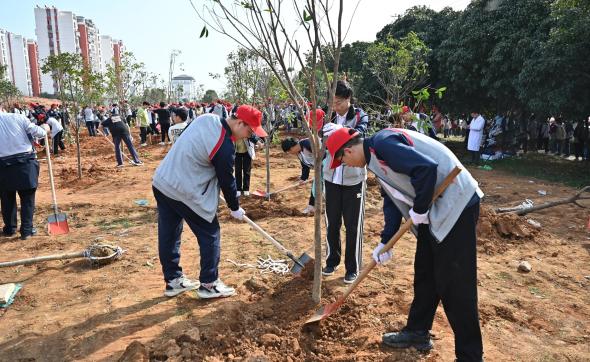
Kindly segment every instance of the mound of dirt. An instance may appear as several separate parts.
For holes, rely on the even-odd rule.
[[[484,251],[488,254],[503,253],[508,249],[509,244],[526,241],[535,241],[540,230],[527,223],[526,218],[510,213],[497,214],[492,208],[486,206],[482,206],[477,227],[478,241],[479,245],[483,247]]]
[[[361,348],[378,342],[368,337],[377,329],[383,328],[379,319],[375,317],[375,306],[368,306],[352,297],[336,312],[320,323],[304,326],[304,322],[319,306],[313,304],[310,297],[311,282],[301,278],[296,278],[289,281],[282,281],[268,288],[270,295],[253,294],[250,303],[236,301],[223,304],[215,313],[200,319],[198,327],[192,324],[174,332],[166,333],[166,337],[151,342],[148,346],[150,360],[155,361],[206,360],[211,361],[304,361],[351,360],[349,356]],[[415,352],[405,352],[413,355],[406,360],[419,360],[419,354]],[[322,300],[322,304],[332,302],[333,298]],[[131,344],[127,349],[136,349]],[[324,288],[324,294],[330,292]]]
[[[279,194],[276,195],[272,195],[270,201],[268,201],[264,198],[255,196],[244,197],[240,198],[240,206],[244,208],[248,217],[252,220],[261,220],[266,218],[287,217],[299,216],[303,217],[307,216],[295,207],[287,206],[283,196]],[[228,208],[224,208],[219,212],[220,219],[230,219]]]
[[[62,187],[71,187],[81,183],[85,186],[87,186],[106,179],[113,173],[113,168],[102,166],[93,163],[91,164],[82,165],[82,170],[83,178],[80,180],[77,173],[77,166],[71,166],[62,168],[57,174],[57,178],[61,180]]]

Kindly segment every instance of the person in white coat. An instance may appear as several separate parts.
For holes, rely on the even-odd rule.
[[[471,112],[472,120],[468,126],[469,130],[469,135],[467,148],[471,155],[471,161],[474,163],[478,163],[480,158],[480,153],[479,151],[483,135],[483,132],[485,124],[485,119],[477,112]]]

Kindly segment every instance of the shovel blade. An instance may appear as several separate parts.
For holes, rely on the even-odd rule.
[[[256,190],[251,193],[252,195],[261,197],[265,197],[267,196],[266,192],[260,190]]]
[[[296,274],[301,274],[306,265],[314,261],[313,258],[306,253],[304,252],[297,260],[293,265],[291,269],[291,273]]]
[[[69,233],[69,226],[67,220],[67,215],[64,213],[58,213],[48,216],[47,222],[48,220],[48,233],[51,235],[58,235],[65,234]]]
[[[322,320],[326,318],[339,309],[339,308],[343,303],[345,299],[339,298],[336,302],[323,306],[311,317],[304,322],[304,325],[320,322]]]

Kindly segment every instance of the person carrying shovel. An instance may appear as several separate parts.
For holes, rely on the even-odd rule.
[[[414,266],[414,296],[405,328],[398,332],[384,334],[382,340],[385,345],[397,348],[413,347],[424,352],[433,348],[430,332],[437,307],[441,301],[455,336],[455,353],[458,361],[482,361],[483,350],[477,303],[476,242],[476,225],[479,215],[480,199],[483,195],[476,180],[464,169],[438,199],[429,207],[435,189],[455,167],[464,168],[454,154],[442,144],[427,136],[415,131],[399,129],[385,129],[364,140],[355,129],[343,128],[332,133],[327,141],[327,147],[332,159],[330,167],[335,168],[342,164],[352,167],[366,167],[376,175],[381,185],[384,199],[383,209],[385,224],[378,244],[372,254],[377,264],[383,264],[393,257],[392,249],[383,253],[382,248],[400,227],[402,217],[413,222],[412,230],[417,237],[417,243]]]
[[[235,149],[233,141],[250,138],[254,132],[258,137],[267,137],[266,132],[261,128],[262,112],[247,104],[238,108],[236,114],[224,119],[214,114],[206,114],[201,116],[183,132],[156,170],[153,179],[153,192],[157,203],[158,215],[158,249],[166,286],[164,294],[171,297],[196,288],[196,284],[184,276],[180,263],[180,247],[184,220],[198,239],[200,250],[200,285],[196,294],[201,298],[214,298],[230,296],[236,294],[234,288],[227,286],[219,279],[218,268],[220,257],[220,228],[216,214],[218,206],[220,187],[231,212],[231,216],[239,220],[244,220],[245,211],[240,207],[237,195],[236,182],[233,174]]]

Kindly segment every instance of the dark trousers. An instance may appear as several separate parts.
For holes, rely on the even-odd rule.
[[[430,233],[427,225],[420,225],[418,231],[418,238],[414,266],[415,271],[414,284],[414,297],[409,314],[406,329],[414,331],[427,331],[431,329],[438,304],[441,300],[444,310],[455,336],[455,353],[458,361],[481,361],[483,353],[482,340],[478,315],[476,237],[476,225],[479,215],[479,202],[464,210],[453,228],[445,239],[439,244]]]
[[[235,174],[237,189],[237,191],[249,191],[251,171],[252,161],[251,156],[247,153],[235,153]]]
[[[20,231],[21,235],[29,235],[32,233],[33,223],[33,217],[35,206],[35,198],[36,188],[32,189],[13,191],[3,191],[0,193],[2,214],[4,224],[3,231],[8,234],[16,233],[17,225],[17,205],[16,194],[18,193],[20,199],[21,209],[20,215],[21,217],[21,224]]]
[[[576,142],[575,144],[574,142],[574,154],[577,160],[580,156],[583,160],[584,158],[584,144],[580,142]]]
[[[141,144],[142,144],[146,143],[147,139],[148,129],[148,127],[140,127],[140,134]]]
[[[89,136],[96,136],[96,130],[94,127],[95,125],[93,121],[86,121],[85,123],[88,130]]]
[[[113,135],[113,142],[115,146],[115,152],[116,160],[118,165],[122,165],[123,161],[121,149],[121,141],[123,141],[127,147],[132,157],[135,162],[140,162],[139,158],[133,145],[129,134],[117,135]]]
[[[105,136],[108,136],[110,133],[109,128],[104,126],[103,124],[102,128],[103,126],[103,132]]]
[[[327,253],[326,266],[334,267],[340,264],[341,255],[340,231],[343,219],[346,231],[346,237],[345,266],[347,272],[357,272],[361,269],[362,259],[362,248],[365,186],[364,182],[355,185],[349,186],[334,184],[326,181],[325,186],[327,237]]]
[[[168,136],[168,131],[170,127],[170,124],[168,123],[162,123],[160,124],[161,128],[161,142],[165,142],[165,141],[167,137],[169,142],[170,141],[169,134]]]
[[[479,151],[469,151],[469,152],[471,156],[471,162],[474,163],[479,163],[480,161],[480,155]]]
[[[543,139],[539,139],[539,149],[544,149],[546,154],[547,153],[549,152],[549,138],[541,138]]]
[[[52,138],[53,148],[53,154],[56,155],[58,154],[58,148],[62,149],[60,150],[65,150],[65,145],[62,139],[63,135],[63,130],[59,132]]]
[[[216,216],[211,223],[200,217],[185,204],[167,197],[157,189],[153,187],[153,192],[157,203],[158,217],[158,239],[159,257],[163,272],[165,281],[169,281],[183,275],[180,263],[180,254],[181,236],[183,229],[183,219],[187,223],[198,241],[200,252],[200,274],[199,279],[201,283],[210,283],[218,280],[218,266],[220,258],[220,227]]]
[[[151,130],[151,134],[159,134],[159,132],[156,127],[157,126],[155,121],[152,121],[152,122],[150,126]]]

